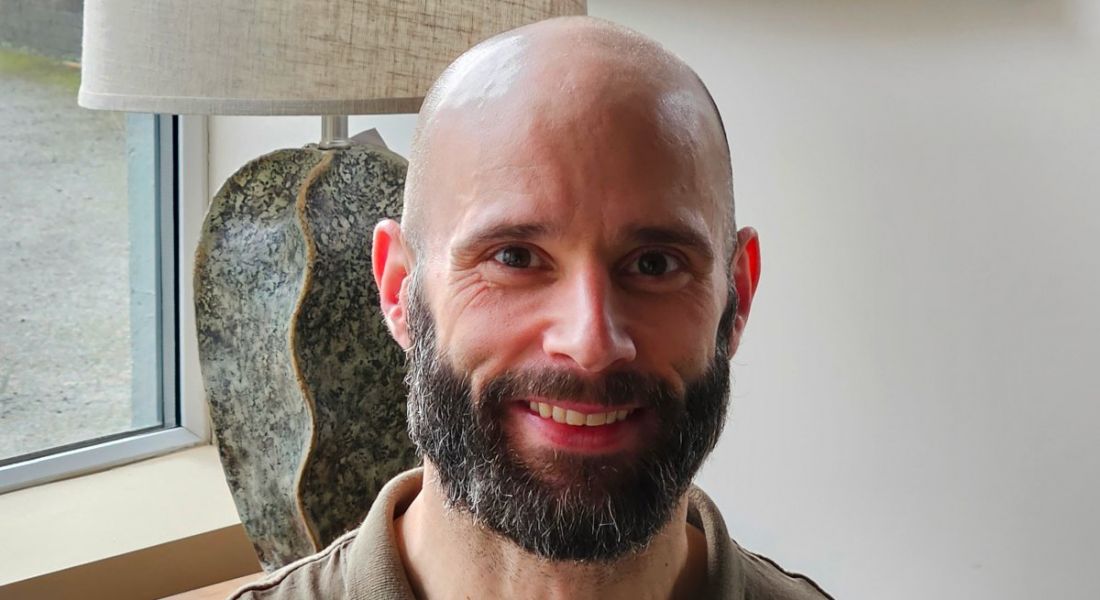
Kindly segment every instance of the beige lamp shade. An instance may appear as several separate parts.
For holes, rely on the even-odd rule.
[[[474,44],[497,33],[546,18],[586,13],[586,0],[86,0],[79,105],[92,109],[185,114],[318,115],[416,113],[428,88],[449,62]]]

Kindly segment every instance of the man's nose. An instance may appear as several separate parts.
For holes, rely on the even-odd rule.
[[[543,339],[543,350],[551,357],[563,357],[570,360],[583,370],[594,373],[603,371],[620,362],[630,362],[637,356],[633,339],[625,328],[624,317],[615,306],[613,285],[607,273],[597,269],[592,269],[560,282],[562,292],[554,299],[557,304],[554,320],[548,328]]]

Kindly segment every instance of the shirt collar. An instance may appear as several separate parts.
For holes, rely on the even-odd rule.
[[[398,510],[404,510],[420,491],[423,484],[423,468],[419,467],[400,474],[385,485],[377,497],[351,545],[346,576],[350,598],[357,600],[372,600],[382,598],[415,598],[396,544],[395,520]],[[688,491],[688,521],[705,533],[707,548],[707,585],[708,597],[732,600],[744,600],[744,570],[740,568],[739,555],[729,535],[724,521],[715,503],[699,487],[693,486]]]

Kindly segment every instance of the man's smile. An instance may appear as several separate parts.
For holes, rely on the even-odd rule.
[[[509,421],[518,440],[540,447],[550,447],[559,451],[586,454],[619,453],[639,449],[642,441],[641,431],[644,418],[649,411],[637,406],[621,407],[542,399],[523,399],[510,403]]]
[[[627,408],[602,412],[588,412],[581,410],[568,409],[552,403],[531,400],[528,406],[533,413],[538,413],[543,419],[551,419],[555,422],[576,426],[600,426],[613,424],[617,421],[625,420],[635,409]]]

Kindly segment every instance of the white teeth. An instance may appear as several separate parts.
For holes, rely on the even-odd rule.
[[[604,425],[607,420],[608,413],[596,413],[594,414],[588,414],[585,419],[585,425],[590,426],[595,426]]]
[[[530,410],[545,419],[551,419],[556,422],[576,426],[599,426],[612,424],[624,420],[634,409],[626,409],[601,413],[594,413],[588,414],[573,410],[566,409],[546,403],[530,401],[529,406]]]

